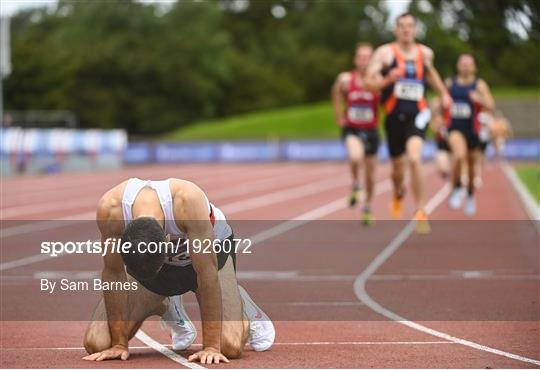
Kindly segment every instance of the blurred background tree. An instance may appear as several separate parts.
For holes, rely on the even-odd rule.
[[[220,0],[198,1],[184,0],[166,4],[142,3],[134,0],[94,1],[59,0],[56,10],[36,9],[19,12],[12,19],[12,54],[13,72],[5,81],[5,97],[7,110],[60,109],[74,111],[83,127],[123,127],[133,134],[158,134],[194,121],[260,109],[328,99],[330,87],[337,73],[350,68],[355,44],[362,39],[377,45],[392,39],[388,10],[382,1],[370,0]],[[411,2],[410,8],[420,19],[420,40],[434,48],[437,55],[436,64],[444,76],[452,74],[457,55],[464,51],[474,51],[481,67],[481,75],[494,85],[540,85],[540,75],[536,65],[540,57],[540,32],[539,3],[535,0],[422,0]]]
[[[454,73],[456,57],[463,51],[472,52],[477,59],[480,67],[480,75],[495,86],[523,85],[536,86],[540,85],[540,74],[533,64],[540,59],[540,2],[536,0],[421,0],[411,2],[410,11],[420,19],[421,27],[426,31],[418,38],[436,50],[437,64],[445,76]]]

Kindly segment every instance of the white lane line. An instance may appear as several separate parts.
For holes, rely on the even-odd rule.
[[[0,264],[0,271],[3,271],[14,268],[47,260],[52,257],[46,254],[39,254],[31,256],[3,263]]]
[[[17,179],[8,184],[11,188],[2,192],[3,196],[17,199],[17,195],[24,200],[27,195],[35,195],[42,196],[49,193],[57,194],[74,190],[80,191],[81,186],[88,187],[92,187],[95,185],[101,185],[104,183],[103,179],[93,174],[86,173],[72,174],[70,175],[60,175],[53,180],[51,177],[30,177],[17,184]],[[121,182],[130,177],[149,178],[155,177],[162,178],[163,172],[168,170],[177,171],[179,170],[178,166],[171,165],[169,168],[147,167],[139,167],[117,171],[101,172],[110,182]],[[186,168],[184,165],[181,170],[183,174],[183,179],[190,180],[196,177],[198,182],[208,181],[214,178],[215,176],[226,175],[230,177],[245,173],[245,168],[228,168],[227,170],[213,171],[203,168]]]
[[[415,230],[415,224],[412,220],[404,228],[371,262],[357,278],[354,283],[354,291],[359,300],[376,312],[398,323],[406,326],[418,331],[458,344],[523,362],[540,365],[540,360],[533,359],[489,347],[481,344],[460,338],[429,328],[425,326],[409,320],[382,306],[371,298],[366,290],[366,284],[370,277],[377,270],[397,251]],[[450,192],[450,186],[447,184],[435,194],[426,207],[426,211],[430,213],[439,205],[443,202]]]
[[[265,230],[250,237],[252,241],[252,245],[263,241],[284,233],[300,226],[312,220],[318,219],[342,209],[346,207],[345,201],[342,197],[331,202],[300,215],[289,221],[283,222],[269,229]],[[35,232],[70,225],[73,218],[69,217],[54,221],[35,222],[17,226],[5,228],[0,231],[1,238],[21,235],[31,232]],[[40,254],[28,257],[17,260],[0,263],[0,271],[4,271],[13,268],[18,267],[45,260],[49,258]],[[271,204],[264,201],[257,200],[266,197],[258,197],[247,199],[254,203],[234,204],[226,205],[225,207],[232,206],[235,210],[228,211],[229,214],[259,207],[264,205]],[[390,190],[391,184],[390,180],[384,180],[376,184],[375,196]],[[89,219],[95,216],[95,212],[76,215],[76,219]],[[306,186],[304,185],[292,189],[297,197],[301,197],[307,194],[298,191],[299,187],[306,191]],[[291,189],[288,190],[277,192],[283,194],[288,192],[290,197]],[[326,190],[326,185],[321,188],[317,187],[318,191]],[[340,185],[334,181],[334,186]]]
[[[376,345],[439,345],[443,344],[448,345],[456,344],[454,342],[444,341],[327,341],[325,342],[276,342],[272,345],[279,346],[323,346],[339,345],[337,346],[351,345],[360,346],[367,345],[371,346]],[[35,347],[31,348],[25,347],[19,348],[0,348],[0,350],[11,351],[15,351],[19,350],[24,351],[36,351],[45,350],[52,351],[59,350],[57,351],[71,350],[84,351],[85,347]],[[130,346],[129,349],[154,349],[150,346]],[[157,343],[166,349],[169,349],[172,345]],[[192,347],[197,348],[203,347],[201,344],[193,344]],[[189,364],[196,364],[187,362]],[[198,368],[203,368],[199,366]]]
[[[223,205],[219,207],[225,214],[229,215],[277,203],[300,198],[344,185],[344,181],[339,182],[333,179],[323,182],[312,182],[291,187],[272,193],[260,195]],[[78,220],[94,220],[95,216],[95,211],[91,212],[87,212],[61,218],[57,220],[31,222],[21,225],[6,227],[0,230],[0,237],[5,238],[35,232],[57,228],[69,225],[69,221]],[[18,221],[1,220],[5,222],[16,222]],[[3,211],[0,209],[0,213],[4,218]],[[57,203],[56,207],[61,207]]]
[[[260,275],[253,271],[244,272],[240,271],[237,274],[237,279],[243,281],[248,281],[252,280],[261,281],[286,281],[290,282],[294,281],[307,282],[319,282],[328,281],[347,282],[354,281],[357,275],[299,275],[298,273],[284,272],[276,272],[275,276],[268,275],[266,272]]]
[[[39,213],[72,209],[90,209],[96,206],[96,202],[95,199],[99,199],[100,194],[96,194],[91,197],[85,197],[83,198],[58,200],[51,202],[36,204],[31,204],[20,206],[7,207],[0,210],[0,213],[3,220],[8,220],[14,217],[18,217],[24,215],[35,215]]]
[[[280,191],[262,196],[257,196],[238,202],[231,203],[223,206],[222,208],[226,214],[232,214],[260,207],[278,202],[280,200],[287,200],[299,198],[342,185],[334,180],[326,182],[299,186]],[[253,244],[262,241],[300,226],[296,220],[311,220],[322,217],[345,207],[344,200],[341,198],[337,200],[309,212],[303,214],[290,221],[285,222],[274,227],[257,234],[251,238]],[[71,217],[52,221],[34,222],[22,225],[4,228],[0,230],[0,236],[3,238],[61,227],[65,227],[74,224]],[[17,260],[0,263],[0,271],[22,266],[36,262],[45,260],[49,257],[39,254],[33,256],[27,257]],[[95,217],[95,212],[76,214],[77,219],[85,218],[89,220]],[[385,189],[390,185],[389,179],[378,184]],[[379,189],[379,193],[386,191]]]
[[[494,275],[484,274],[465,274],[460,275],[449,273],[451,274],[377,274],[370,276],[369,280],[372,281],[445,281],[468,280],[487,281],[485,280],[494,281],[533,281],[540,280],[540,274],[524,274],[502,275],[492,274]]]
[[[84,196],[85,201],[81,201],[81,197],[69,199],[50,201],[47,200],[42,202],[32,204],[16,205],[2,208],[0,212],[2,219],[7,220],[13,217],[18,217],[22,215],[28,214],[32,215],[40,212],[57,210],[62,209],[66,210],[70,209],[83,208],[92,209],[96,204],[95,200],[101,196],[101,193],[97,194],[90,194],[93,196]],[[228,197],[256,192],[264,190],[269,187],[274,186],[283,179],[291,177],[291,173],[287,173],[281,174],[277,173],[273,176],[268,174],[263,178],[235,188],[216,192],[212,192],[212,189],[207,189],[207,192],[212,195],[211,199],[214,201]],[[313,171],[306,173],[306,179],[312,178],[315,175],[320,176],[320,173]],[[328,168],[322,175],[329,174],[336,171],[331,171]],[[222,184],[222,186],[227,186],[227,184]]]
[[[35,279],[51,279],[58,280],[62,279],[79,280],[89,280],[99,278],[101,277],[101,271],[63,271],[57,270],[59,271],[37,271],[33,273],[32,278]]]
[[[81,221],[81,222],[95,219],[95,211],[91,212],[88,212],[72,215],[55,220],[41,221],[30,221],[24,224],[16,226],[7,227],[0,229],[0,237],[3,238],[17,236],[29,233],[36,232],[69,226],[73,225],[75,221]],[[5,220],[0,220],[5,223],[14,223],[23,222],[25,221]]]
[[[224,205],[219,207],[226,214],[236,213],[277,203],[281,203],[293,199],[301,198],[310,195],[318,193],[322,191],[346,185],[346,181],[337,181],[334,177],[326,181],[321,181],[305,184],[298,186],[275,192],[257,196]]]
[[[291,220],[280,223],[275,226],[260,232],[249,237],[253,245],[257,244],[292,230],[310,222],[324,217],[342,209],[346,208],[345,200],[341,197],[324,205],[304,213]],[[391,189],[391,181],[387,179],[376,184],[375,189],[374,196],[379,195]]]
[[[363,306],[362,302],[356,301],[334,301],[336,302],[328,301],[311,301],[309,302],[292,302],[278,303],[279,305],[294,306],[305,306],[309,307],[314,306],[334,306],[338,307],[355,306]]]
[[[489,275],[481,275],[475,276],[448,274],[375,274],[369,277],[369,281],[388,282],[429,281],[433,282],[438,281],[446,282],[451,281],[455,281],[472,280],[481,282],[490,281],[518,281],[523,282],[540,280],[540,274]],[[357,275],[300,275],[296,272],[277,271],[270,275],[270,271],[249,271],[237,271],[237,279],[240,281],[274,281],[297,282],[351,282],[356,280]],[[59,280],[63,278],[69,279],[86,280],[90,280],[100,278],[102,272],[98,271],[37,271],[30,275],[2,275],[2,285],[10,285],[42,279],[52,279]]]
[[[289,173],[278,172],[274,175],[267,178],[263,178],[259,180],[246,182],[236,185],[232,189],[228,188],[215,191],[208,191],[209,198],[213,201],[224,198],[229,198],[235,196],[244,195],[267,189],[275,189],[276,185],[282,185],[284,180],[289,180],[301,169],[297,168]],[[322,171],[312,171],[307,173],[303,173],[302,180],[317,181],[322,175],[331,176],[336,173],[334,168],[327,168]]]
[[[540,220],[540,206],[525,187],[521,180],[518,177],[513,167],[506,161],[502,163],[502,169],[510,183],[514,189],[517,193],[522,203],[524,208],[530,219],[536,221]]]
[[[138,339],[153,349],[159,352],[163,355],[180,364],[188,368],[193,369],[205,369],[204,367],[198,364],[193,362],[189,362],[186,358],[180,355],[158,342],[153,339],[141,330],[136,333],[136,338]]]
[[[381,342],[373,341],[353,341],[333,342],[329,341],[327,342],[300,342],[278,343],[274,343],[274,345],[295,346],[321,345],[422,345],[445,344],[455,344],[447,341],[379,341]]]

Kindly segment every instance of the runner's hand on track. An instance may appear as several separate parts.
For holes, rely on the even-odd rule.
[[[201,364],[211,364],[213,363],[218,364],[222,361],[228,363],[230,362],[225,356],[215,349],[210,347],[207,347],[201,351],[194,353],[187,359],[191,362],[199,360]]]
[[[129,353],[127,348],[123,346],[117,345],[119,346],[114,346],[104,351],[94,353],[90,355],[83,357],[84,360],[91,361],[95,361],[112,360],[116,359],[127,360],[129,357]]]

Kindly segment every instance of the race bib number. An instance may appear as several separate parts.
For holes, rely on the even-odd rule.
[[[173,249],[167,253],[167,257],[165,261],[166,264],[170,265],[183,267],[191,264],[191,260],[189,254],[188,243],[189,243],[187,239],[179,239],[171,241],[173,242],[172,247]]]
[[[166,264],[171,265],[183,267],[191,264],[191,260],[189,255],[186,251],[176,256],[171,257],[167,257],[166,261],[165,262]]]
[[[455,101],[451,108],[451,112],[452,118],[459,119],[467,119],[471,117],[472,116],[472,112],[470,104],[463,102]]]
[[[372,122],[374,118],[373,108],[368,106],[351,106],[347,111],[348,117],[351,122],[366,123]]]
[[[394,86],[394,92],[395,96],[399,99],[413,101],[419,101],[424,95],[424,87],[423,83],[416,80],[406,79],[401,79],[396,82]]]

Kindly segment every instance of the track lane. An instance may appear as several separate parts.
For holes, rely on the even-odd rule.
[[[438,367],[436,363],[428,365],[424,361],[428,355],[435,361],[446,361],[445,364],[450,367],[456,366],[461,367],[468,366],[483,367],[482,364],[493,363],[492,358],[466,349],[456,350],[454,345],[451,349],[433,343],[433,350],[424,345],[419,349],[409,345],[396,349],[392,348],[392,353],[390,357],[387,351],[376,346],[356,345],[354,350],[342,344],[328,345],[321,353],[321,348],[309,349],[313,346],[300,345],[298,350],[309,356],[318,358],[317,365],[312,362],[307,365],[295,355],[297,350],[285,346],[275,347],[272,351],[262,354],[255,354],[249,351],[241,362],[234,360],[234,367],[274,367],[285,366],[310,367],[347,367],[351,366],[402,367],[433,366]],[[350,342],[368,342],[378,337],[383,342],[390,337],[403,336],[405,342],[416,340],[424,342],[431,341],[433,337],[405,330],[395,323],[380,321],[358,321],[342,323],[300,322],[281,321],[276,323],[279,328],[280,342],[287,342],[290,336],[296,336],[295,342],[300,343],[305,342],[305,333],[309,332],[311,337],[318,336],[325,338],[332,335],[341,338],[343,333],[351,333]],[[379,196],[374,204],[377,214],[386,215],[389,198],[389,192]],[[167,335],[159,330],[156,322],[149,322],[144,329],[158,339],[162,339],[164,344],[168,342]],[[357,211],[344,209],[328,216],[330,218],[348,218],[357,219]],[[303,204],[331,200],[332,197],[325,198],[310,196],[300,199],[295,209],[301,209]],[[141,356],[140,360],[151,365],[154,360],[162,368],[163,358],[152,355],[150,359]],[[347,186],[332,192],[334,199],[346,194]],[[245,285],[251,287],[250,292],[256,292],[258,284],[252,281],[244,281]],[[496,362],[500,367],[519,366],[512,362],[501,361]],[[360,229],[367,238],[377,238],[376,232],[369,236],[369,232]],[[359,262],[345,265],[357,272]],[[339,283],[323,290],[328,291],[342,288]],[[364,256],[367,263],[371,259],[368,245]],[[247,260],[242,262],[244,268],[248,268],[252,262]],[[294,253],[288,253],[292,260],[287,262],[295,263]],[[279,214],[285,210],[276,210],[270,207],[270,211]],[[436,178],[434,189],[441,185]],[[295,290],[299,292],[303,288],[299,285]],[[308,246],[300,246],[299,252],[304,249]],[[360,335],[365,330],[366,338]],[[265,292],[260,292],[262,300]],[[337,271],[324,271],[331,274]],[[351,355],[351,351],[355,351],[356,355]],[[265,258],[259,253],[260,259]],[[407,212],[412,212],[411,206]],[[130,362],[131,367],[136,362]],[[374,247],[372,253],[377,252]],[[281,266],[285,270],[287,265]],[[272,244],[277,244],[274,239]],[[245,217],[249,217],[249,211]],[[259,211],[254,213],[260,215]]]

